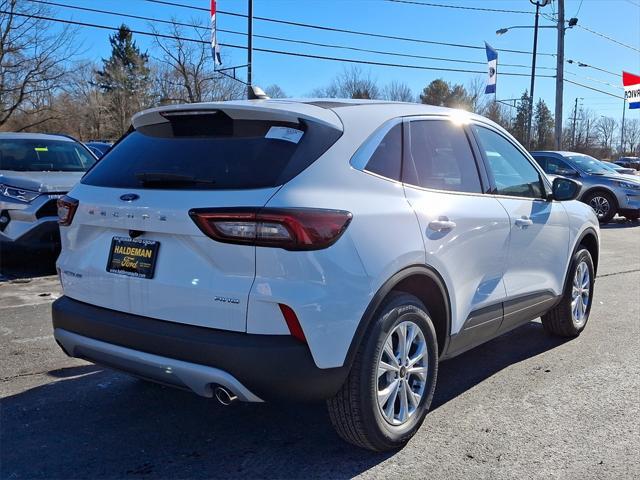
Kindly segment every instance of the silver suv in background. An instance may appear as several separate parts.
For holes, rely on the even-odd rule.
[[[539,151],[530,153],[548,175],[575,178],[582,184],[578,199],[592,207],[601,223],[608,223],[617,213],[631,220],[637,220],[640,216],[640,178],[636,179],[630,176],[617,174],[604,167],[600,161],[590,156],[574,152],[558,151]]]
[[[55,249],[60,244],[58,224],[56,200],[69,191],[96,161],[96,157],[81,143],[69,137],[62,135],[23,133],[0,133],[0,246],[4,251],[7,247],[14,246],[38,249]]]

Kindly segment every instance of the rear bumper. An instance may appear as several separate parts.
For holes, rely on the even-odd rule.
[[[147,318],[89,305],[66,297],[62,297],[54,302],[52,309],[54,332],[56,339],[68,355],[81,358],[174,386],[189,389],[200,395],[211,396],[213,384],[224,385],[244,401],[278,400],[309,401],[325,399],[334,395],[342,385],[348,372],[347,367],[320,369],[316,366],[307,347],[288,335],[263,335],[232,332]]]

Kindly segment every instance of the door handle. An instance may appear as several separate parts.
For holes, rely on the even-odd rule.
[[[450,220],[446,217],[442,217],[438,220],[434,220],[428,223],[428,228],[434,231],[440,232],[441,231],[450,230],[456,227],[456,223]]]
[[[516,219],[515,221],[515,225],[519,227],[524,228],[533,225],[533,220],[526,216],[522,216],[522,217]]]

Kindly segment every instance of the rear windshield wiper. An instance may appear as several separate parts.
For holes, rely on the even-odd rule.
[[[196,178],[195,176],[182,174],[171,172],[139,172],[134,174],[137,179],[144,185],[196,185],[201,184],[208,185],[212,185],[216,183],[213,179],[208,179]]]

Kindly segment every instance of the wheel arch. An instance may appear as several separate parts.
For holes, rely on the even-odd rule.
[[[422,265],[414,265],[402,269],[389,278],[378,290],[373,297],[363,315],[352,340],[344,363],[350,367],[361,343],[371,323],[389,295],[396,291],[402,291],[414,295],[422,301],[429,310],[436,332],[440,357],[446,350],[450,339],[451,319],[450,297],[444,281],[438,272],[430,266]]]
[[[592,258],[594,266],[594,273],[597,273],[597,271],[599,260],[599,250],[600,250],[597,231],[592,227],[587,227],[577,238],[572,253],[572,258],[577,252],[580,246],[584,246],[589,252]]]
[[[590,195],[597,192],[603,192],[609,194],[613,199],[616,212],[619,208],[618,200],[616,195],[613,191],[608,188],[604,186],[599,185],[591,187],[583,193],[580,197],[580,202],[586,203],[586,198]]]

